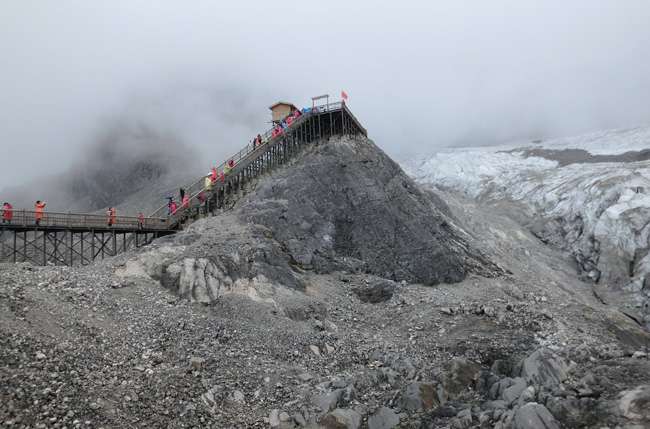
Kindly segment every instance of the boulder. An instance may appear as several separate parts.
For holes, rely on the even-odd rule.
[[[395,427],[399,425],[400,420],[398,415],[391,409],[386,407],[381,407],[372,414],[368,419],[368,429],[390,429]]]
[[[489,398],[493,399],[503,398],[503,392],[508,388],[515,384],[515,380],[509,377],[505,377],[492,385],[489,390]]]
[[[524,405],[516,410],[514,416],[514,429],[560,429],[560,425],[544,405],[532,402]]]
[[[445,391],[450,398],[455,398],[469,387],[474,387],[478,379],[481,367],[477,364],[462,358],[455,358],[448,365],[442,379],[442,385]]]
[[[470,409],[464,409],[458,413],[456,417],[453,419],[451,424],[454,429],[469,429],[473,423],[473,419],[472,414]]]
[[[535,402],[536,392],[535,387],[533,386],[529,386],[521,392],[518,399],[518,403],[519,405],[523,405],[526,403],[531,402]]]
[[[525,378],[529,384],[541,385],[550,389],[554,388],[567,379],[569,368],[565,361],[554,353],[547,349],[543,348],[537,350],[523,360],[521,364],[521,369],[520,373],[521,377]]]
[[[501,400],[496,400],[492,401],[488,401],[483,404],[483,409],[489,410],[504,409],[508,408],[508,404],[505,401]]]
[[[358,429],[361,424],[362,416],[354,410],[337,408],[323,417],[319,422],[319,427],[323,429]]]
[[[641,385],[634,389],[622,392],[618,404],[622,416],[634,422],[650,424],[650,385]]]
[[[508,404],[512,404],[517,400],[527,387],[526,380],[520,377],[518,377],[513,380],[514,383],[503,391],[501,395],[504,401]]]
[[[196,370],[200,370],[204,367],[206,360],[202,358],[198,357],[191,357],[190,360],[190,365],[191,369]]]
[[[280,421],[279,416],[280,412],[278,409],[274,409],[270,412],[269,417],[269,424],[271,428],[277,428],[279,427],[281,422]]]
[[[354,292],[362,302],[375,304],[376,303],[384,302],[390,300],[395,290],[395,282],[388,280],[381,279],[372,282],[366,286],[355,288]]]
[[[401,403],[402,408],[412,411],[430,410],[440,405],[441,403],[437,385],[432,383],[418,382],[408,384],[402,394]]]
[[[325,393],[313,396],[311,400],[312,404],[317,407],[323,412],[328,412],[336,408],[344,392],[344,389],[337,389],[330,392]]]

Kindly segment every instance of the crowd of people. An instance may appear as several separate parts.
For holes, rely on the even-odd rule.
[[[277,123],[273,129],[271,134],[271,138],[275,138],[276,136],[280,135],[296,120],[304,113],[297,109],[290,114],[282,120]],[[304,112],[307,113],[309,109],[303,109]]]

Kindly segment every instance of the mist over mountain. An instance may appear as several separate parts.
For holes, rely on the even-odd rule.
[[[235,3],[200,2],[188,8],[173,1],[160,4],[120,1],[99,5],[77,0],[43,4],[27,0],[6,4],[0,19],[0,50],[5,55],[0,88],[4,100],[0,112],[0,145],[11,150],[12,161],[0,168],[0,189],[27,183],[26,171],[40,178],[65,171],[76,159],[75,152],[91,142],[97,127],[103,127],[107,116],[123,114],[125,104],[142,106],[162,124],[172,124],[179,137],[199,150],[203,156],[226,156],[268,125],[267,107],[280,99],[309,105],[311,96],[327,93],[336,99],[343,88],[350,96],[350,102],[378,145],[392,156],[429,153],[442,146],[491,144],[517,138],[541,138],[574,134],[593,130],[643,125],[650,120],[650,63],[646,54],[649,37],[650,4],[642,0],[592,2],[588,0],[531,2],[505,0],[476,4],[412,1],[401,7],[381,1],[282,4],[254,0]],[[274,27],[274,18],[292,23],[287,35]],[[275,48],[263,42],[276,38],[285,41]]]
[[[146,189],[150,192],[162,185],[175,186],[197,170],[199,156],[196,150],[184,143],[172,130],[137,119],[122,118],[110,121],[91,144],[82,149],[73,165],[66,172],[43,179],[34,179],[25,185],[8,189],[5,198],[12,201],[15,207],[30,209],[35,201],[39,199],[48,202],[48,210],[65,212],[69,211],[92,212],[110,206],[118,206],[124,203],[134,194]],[[134,201],[129,210],[132,214],[151,206],[144,202],[140,208],[136,206]]]

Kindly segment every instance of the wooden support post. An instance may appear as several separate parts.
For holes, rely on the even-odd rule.
[[[43,231],[43,247],[42,252],[43,264],[44,266],[47,265],[46,245],[46,241],[47,235],[46,231]]]
[[[17,231],[14,230],[13,233],[13,262],[16,263],[17,261],[17,254],[16,256],[17,250]]]
[[[68,230],[67,235],[68,233],[69,239],[69,253],[70,261],[69,266],[73,266],[73,239],[74,239],[72,230]]]

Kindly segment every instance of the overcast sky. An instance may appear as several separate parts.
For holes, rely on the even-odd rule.
[[[281,98],[305,106],[313,95],[330,92],[336,99],[344,88],[350,96],[349,105],[381,148],[398,157],[431,152],[442,146],[498,143],[505,140],[572,134],[604,128],[650,125],[650,1],[646,0],[380,1],[271,1],[58,0],[54,1],[4,0],[0,12],[0,139],[1,151],[0,188],[67,169],[84,145],[90,145],[114,119],[139,121],[175,134],[203,154],[206,166],[234,151],[269,124],[268,105]]]

